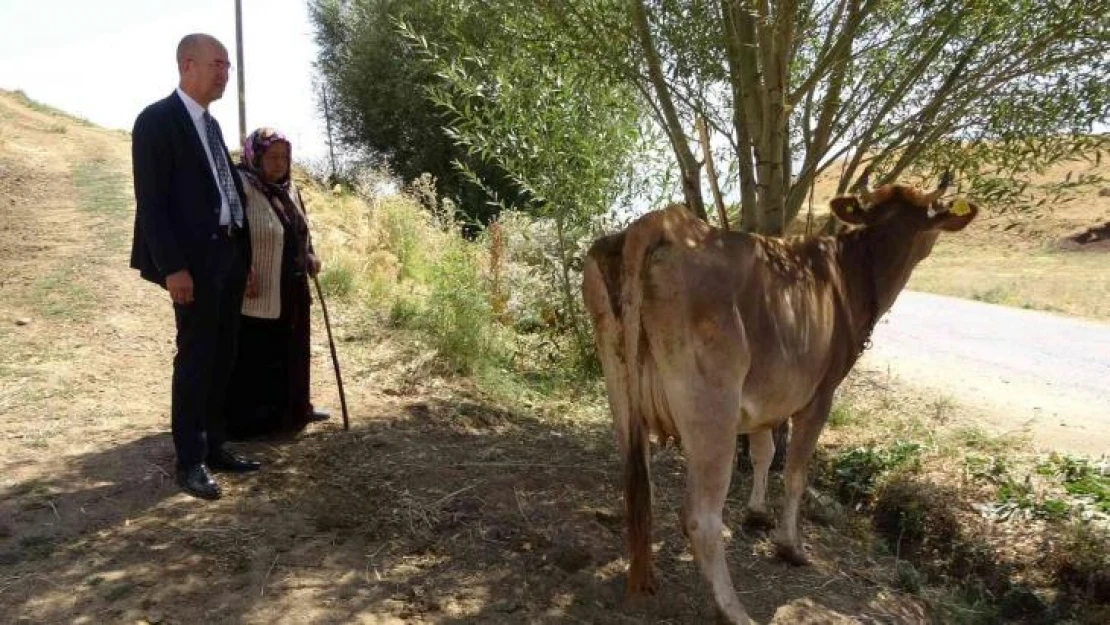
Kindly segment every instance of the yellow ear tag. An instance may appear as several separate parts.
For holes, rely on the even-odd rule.
[[[965,198],[958,198],[953,203],[949,211],[952,214],[959,216],[966,215],[972,211],[968,202]]]

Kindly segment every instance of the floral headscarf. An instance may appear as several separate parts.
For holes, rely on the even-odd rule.
[[[265,151],[275,143],[283,142],[291,148],[291,144],[284,134],[273,128],[267,127],[262,127],[253,131],[243,141],[240,166],[249,176],[251,183],[265,191],[269,191],[263,186],[275,186],[287,191],[289,186],[289,171],[283,179],[273,183],[266,183],[262,175],[261,166],[261,158]]]
[[[290,146],[291,154],[291,144],[285,136],[274,128],[263,127],[255,130],[244,139],[239,167],[250,184],[259,190],[267,197],[284,226],[290,229],[296,241],[297,253],[293,255],[292,261],[295,273],[304,274],[307,270],[306,255],[313,253],[306,219],[291,196],[295,191],[291,184],[291,167],[283,179],[273,183],[267,182],[262,175],[261,160],[266,150],[276,143],[283,142]]]

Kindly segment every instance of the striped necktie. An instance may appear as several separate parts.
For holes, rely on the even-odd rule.
[[[203,115],[209,148],[214,162],[219,184],[229,205],[232,222],[238,227],[243,227],[243,211],[237,189],[231,177],[232,175],[226,156],[220,130],[217,123],[206,110]]]

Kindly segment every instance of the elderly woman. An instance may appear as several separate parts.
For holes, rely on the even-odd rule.
[[[327,413],[314,410],[309,398],[309,369],[310,297],[308,277],[321,269],[311,243],[303,204],[290,176],[291,144],[281,133],[269,128],[259,128],[244,139],[239,171],[247,199],[245,210],[251,227],[252,263],[251,274],[243,304],[238,354],[228,394],[225,412],[229,438],[286,437],[300,432],[309,422],[326,419]]]

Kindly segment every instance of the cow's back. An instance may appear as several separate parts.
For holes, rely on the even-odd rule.
[[[701,239],[670,241],[653,249],[644,265],[646,279],[644,301],[645,332],[652,334],[681,334],[693,346],[701,335],[713,352],[725,352],[726,356],[712,356],[714,366],[743,375],[740,400],[743,411],[741,432],[787,417],[805,405],[827,376],[836,347],[834,339],[837,315],[834,284],[837,272],[829,251],[816,244],[803,245],[747,234],[714,230]],[[722,326],[736,323],[739,334]]]

